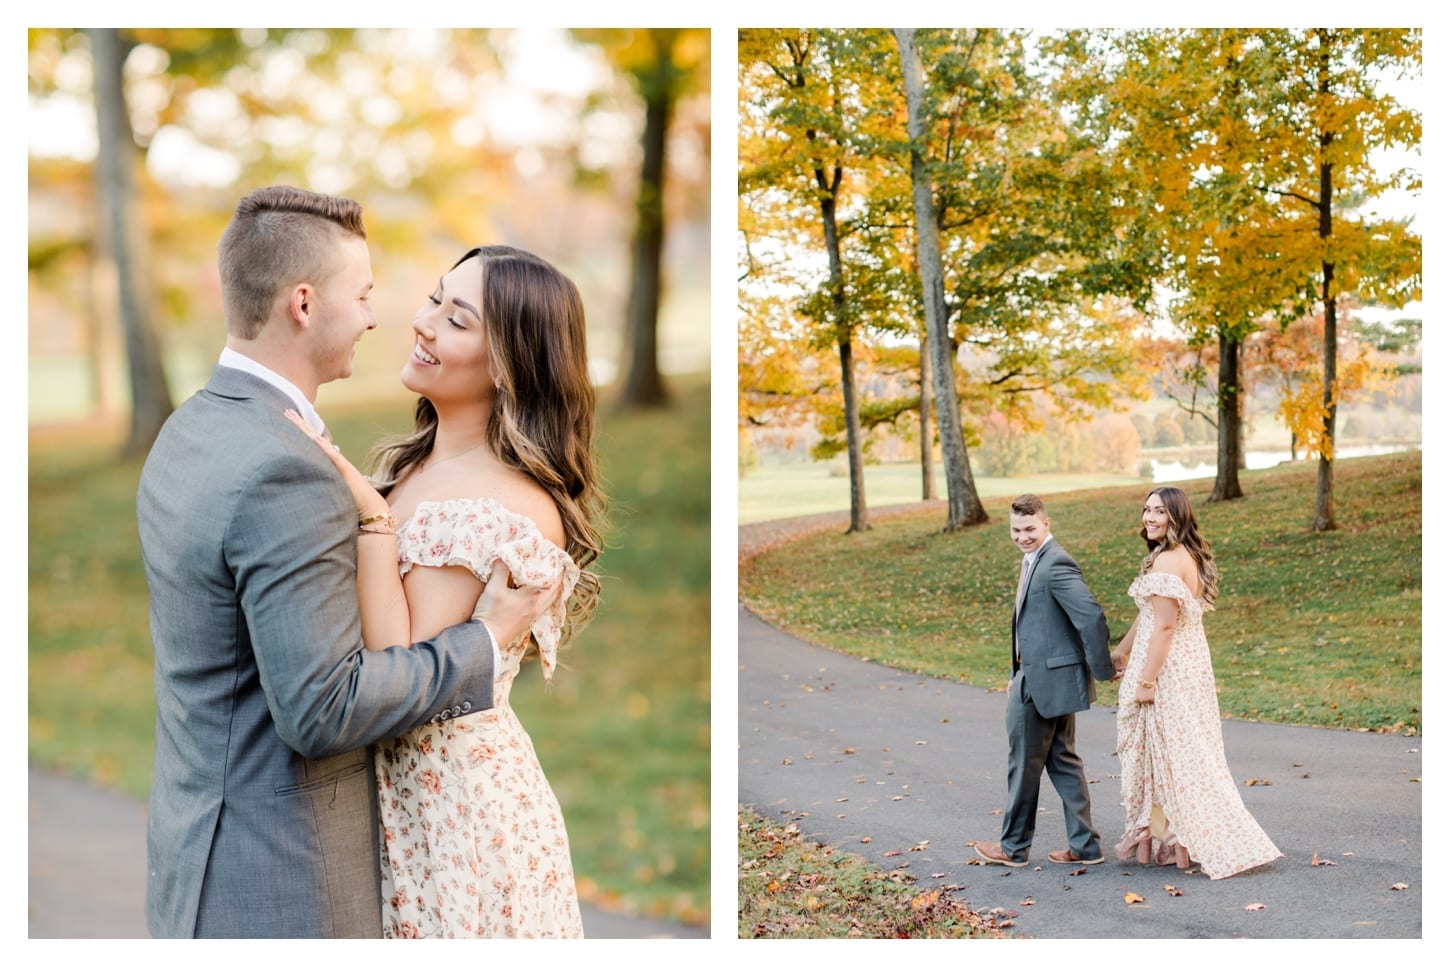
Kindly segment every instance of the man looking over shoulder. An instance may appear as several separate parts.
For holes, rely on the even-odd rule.
[[[1089,794],[1082,761],[1075,751],[1075,712],[1086,710],[1095,698],[1094,680],[1111,680],[1116,674],[1108,647],[1108,626],[1102,609],[1089,590],[1075,560],[1052,538],[1050,520],[1040,496],[1026,493],[1011,505],[1010,534],[1023,556],[1012,620],[1013,674],[1009,688],[1006,720],[1009,744],[1008,797],[999,844],[976,843],[975,850],[985,862],[1015,867],[1027,865],[1034,834],[1041,777],[1044,767],[1063,802],[1069,848],[1048,853],[1054,863],[1095,864],[1104,861],[1100,838],[1091,823]]]

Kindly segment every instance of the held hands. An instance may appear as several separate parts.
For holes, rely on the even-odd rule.
[[[342,475],[355,501],[359,517],[388,513],[389,508],[385,500],[358,469],[341,453],[340,448],[330,443],[295,410],[290,408],[284,411],[284,415],[317,445],[332,462]]]
[[[1110,681],[1117,681],[1121,679],[1125,670],[1128,658],[1128,654],[1116,649],[1109,654],[1116,673]]]
[[[554,601],[561,587],[552,583],[541,588],[514,585],[508,567],[501,560],[495,562],[486,582],[475,615],[483,621],[500,649],[522,637]]]

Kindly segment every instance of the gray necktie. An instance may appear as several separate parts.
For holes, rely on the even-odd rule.
[[[1018,584],[1014,614],[1020,611],[1027,586],[1028,578],[1032,556],[1031,554],[1024,554]]]

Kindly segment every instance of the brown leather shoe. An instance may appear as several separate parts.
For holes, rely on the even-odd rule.
[[[1027,860],[1016,860],[1006,854],[1001,848],[999,843],[984,844],[978,843],[973,845],[977,854],[988,863],[1004,865],[1010,867],[1018,868],[1028,865]]]
[[[1096,858],[1084,858],[1076,854],[1070,849],[1051,851],[1048,857],[1052,863],[1092,865],[1104,862],[1104,857],[1100,856]]]

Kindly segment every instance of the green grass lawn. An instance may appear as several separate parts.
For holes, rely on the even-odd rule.
[[[604,590],[595,620],[560,654],[560,668],[546,690],[534,664],[525,668],[513,690],[513,705],[529,730],[565,813],[582,898],[604,906],[697,923],[708,923],[710,714],[709,597],[709,386],[702,378],[674,384],[675,405],[656,412],[621,414],[602,410],[599,446],[611,504],[606,550],[600,561]],[[141,462],[117,463],[118,439],[96,430],[33,432],[29,457],[29,761],[141,797],[148,793],[153,752],[154,705],[147,591],[136,528],[134,498]],[[382,405],[327,413],[334,439],[357,460],[378,435],[406,429],[412,415],[409,400],[395,399]]]
[[[1229,717],[1315,726],[1417,732],[1422,728],[1421,651],[1421,454],[1413,453],[1340,460],[1334,469],[1338,531],[1312,534],[1316,467],[1304,464],[1244,473],[1244,499],[1209,504],[1210,480],[1184,482],[1223,575],[1217,609],[1205,617],[1223,714]],[[824,533],[764,552],[740,566],[740,597],[763,618],[809,641],[910,671],[995,688],[1005,687],[1010,673],[1008,625],[1020,553],[1007,538],[1010,497],[1034,487],[1030,481],[1016,481],[1011,491],[982,497],[993,522],[965,532],[945,535],[939,507],[879,522],[863,534]],[[1073,554],[1105,610],[1115,640],[1127,631],[1135,611],[1126,591],[1146,550],[1137,533],[1145,483],[1053,494],[1046,499],[1055,537]],[[1099,688],[1099,699],[1113,704],[1116,688]]]

